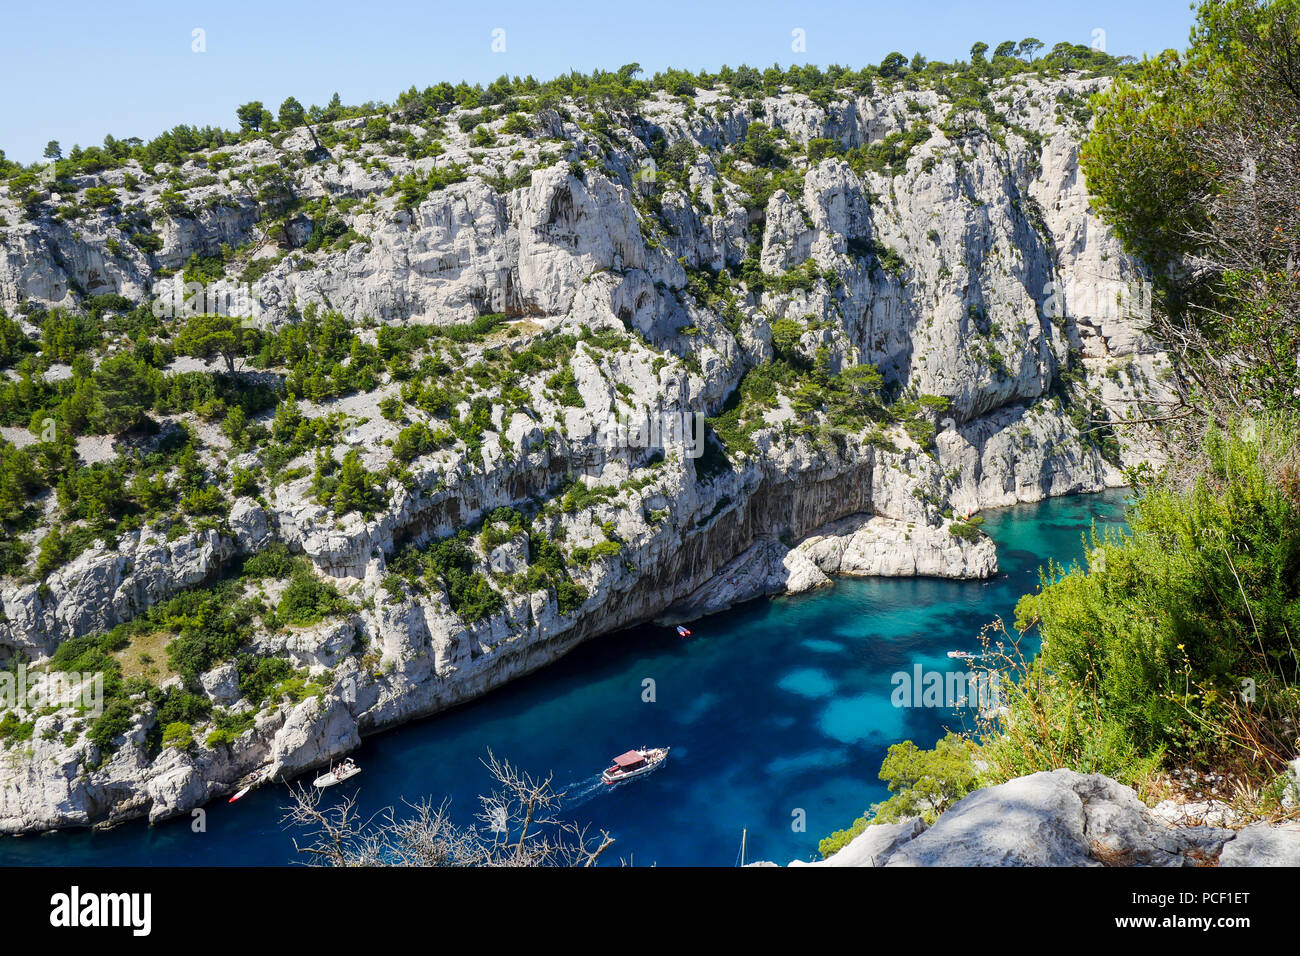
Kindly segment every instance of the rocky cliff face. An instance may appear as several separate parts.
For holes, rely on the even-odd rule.
[[[120,206],[73,221],[23,219],[12,198],[0,193],[0,306],[14,316],[110,293],[146,302],[167,275],[229,246],[250,282],[259,328],[283,330],[312,306],[341,312],[373,344],[380,324],[444,326],[504,313],[498,332],[449,347],[456,374],[566,335],[568,384],[516,363],[505,382],[484,380],[454,411],[468,416],[472,393],[490,402],[481,442],[454,441],[412,458],[370,517],[314,503],[306,474],[238,498],[219,525],[162,538],[147,527],[95,545],[45,579],[4,582],[0,649],[41,662],[66,639],[107,630],[186,588],[208,586],[241,559],[279,541],[346,592],[354,610],[314,626],[259,628],[250,650],[286,660],[324,689],[304,700],[249,701],[231,673],[204,675],[203,690],[213,703],[256,719],[235,741],[158,749],[146,740],[156,708],[137,695],[130,732],[101,750],[68,707],[39,714],[26,750],[9,749],[0,769],[0,831],[22,831],[178,814],[222,792],[259,765],[286,776],[329,761],[364,734],[468,700],[553,660],[581,641],[650,618],[688,618],[756,595],[820,586],[833,574],[988,576],[997,570],[992,544],[962,517],[983,508],[1120,484],[1122,468],[1152,455],[1140,430],[1120,429],[1113,444],[1097,441],[1097,428],[1162,395],[1167,360],[1141,332],[1142,272],[1090,211],[1077,159],[1082,129],[1057,103],[1089,95],[1105,79],[1019,79],[998,89],[999,122],[978,115],[960,136],[947,120],[953,105],[931,89],[846,97],[824,108],[795,93],[742,102],[721,91],[701,91],[691,104],[661,95],[629,115],[597,116],[575,103],[537,114],[529,132],[508,133],[502,117],[463,131],[459,110],[426,127],[396,128],[419,139],[437,135],[441,155],[410,160],[388,140],[366,141],[360,120],[338,124],[352,143],[319,150],[306,129],[170,168],[111,170],[74,184],[112,188]],[[878,368],[895,415],[832,421],[834,410],[790,386],[749,404],[725,451],[712,438],[702,459],[685,444],[610,440],[612,420],[724,416],[746,392],[741,381],[777,357],[805,370],[815,388],[866,364]],[[528,512],[529,530],[469,539],[475,569],[502,600],[491,615],[467,623],[443,587],[395,581],[393,558],[485,522],[503,505]],[[307,418],[337,415],[348,425],[329,455],[355,449],[371,474],[384,471],[402,426],[379,413],[402,383],[383,374],[371,390],[301,405]],[[350,234],[312,247],[326,216],[290,215],[272,232],[268,209],[248,185],[257,168],[282,169],[300,203],[333,211]],[[583,596],[576,604],[528,576],[540,537],[562,543],[566,572]],[[203,459],[213,483],[225,487],[232,469],[265,466],[260,449],[237,453],[210,427]],[[757,132],[770,130],[786,160],[765,204],[753,200],[779,173],[736,156]],[[920,126],[926,131],[902,158],[863,167],[844,156]],[[155,253],[110,239],[144,214],[162,241]],[[429,177],[459,167],[464,180],[432,189]],[[408,418],[438,425],[437,417],[407,407]],[[6,427],[3,437],[20,445],[32,436]],[[184,184],[184,210],[164,193]],[[590,493],[567,498],[573,478]],[[808,145],[836,143],[824,158]]]

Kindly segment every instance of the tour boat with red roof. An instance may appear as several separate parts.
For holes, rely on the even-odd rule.
[[[601,781],[609,786],[629,779],[647,774],[659,768],[666,760],[669,751],[669,747],[657,748],[642,748],[629,751],[614,758],[612,765],[602,772]]]

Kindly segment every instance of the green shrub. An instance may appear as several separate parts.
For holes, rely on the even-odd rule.
[[[338,479],[332,491],[323,497],[323,503],[329,503],[336,515],[342,515],[352,511],[358,511],[368,517],[383,505],[385,496],[377,477],[368,472],[361,461],[359,452],[352,448],[345,455],[338,471]]]
[[[211,702],[205,695],[189,691],[182,688],[170,688],[158,703],[158,710],[156,716],[156,724],[165,727],[174,723],[193,725],[206,721],[211,713]]]
[[[212,748],[233,743],[245,732],[254,726],[256,717],[256,711],[251,710],[238,713],[222,712],[214,722],[214,728],[205,739],[206,746]]]
[[[35,721],[22,721],[14,711],[8,711],[0,721],[0,740],[5,741],[6,745],[12,742],[20,742],[29,740],[33,737]]]
[[[283,591],[276,613],[279,622],[299,626],[310,626],[327,617],[348,612],[352,608],[331,584],[317,577],[305,568],[294,571],[290,584]]]
[[[445,433],[439,434],[422,422],[416,422],[400,431],[392,447],[394,457],[399,461],[408,462],[418,457],[426,455],[435,450],[442,443]]]
[[[566,366],[546,380],[546,387],[554,392],[558,393],[557,399],[560,404],[567,407],[583,407],[585,403],[576,385],[576,377],[571,368]]]
[[[190,686],[196,684],[201,674],[223,661],[231,658],[250,639],[252,610],[246,603],[237,600],[237,589],[227,584],[203,591],[188,592],[150,610],[140,621],[177,629],[179,633],[167,646],[168,661],[172,669],[182,675]]]
[[[523,532],[523,515],[513,508],[502,506],[494,510],[484,522],[480,538],[483,549],[488,551],[513,539]],[[505,529],[499,528],[502,524],[506,525]]]
[[[193,729],[190,724],[178,721],[166,725],[162,737],[162,745],[165,749],[169,747],[181,750],[188,750],[194,745]]]
[[[132,705],[127,701],[118,699],[107,703],[103,712],[93,723],[87,733],[87,739],[103,753],[111,752],[116,746],[116,739],[127,733],[133,725],[134,711]]]
[[[566,513],[574,513],[608,501],[616,497],[618,493],[617,487],[610,485],[589,485],[581,481],[574,481],[565,493],[561,501],[561,509]]]
[[[827,859],[844,848],[854,839],[863,833],[869,825],[868,817],[864,816],[856,819],[850,827],[842,830],[835,831],[829,836],[819,841],[819,851],[823,859]]]
[[[1088,566],[1067,571],[1053,565],[1044,573],[1040,590],[1017,605],[1017,629],[1038,628],[1043,642],[1039,657],[1002,681],[1009,713],[987,738],[986,755],[1001,777],[1061,766],[1107,774],[1137,786],[1167,758],[1205,767],[1230,765],[1259,781],[1269,780],[1292,749],[1286,742],[1300,713],[1300,694],[1295,681],[1294,635],[1300,632],[1300,486],[1297,480],[1297,432],[1289,421],[1254,422],[1247,433],[1211,431],[1206,439],[1204,471],[1189,489],[1157,483],[1144,488],[1130,514],[1130,534],[1093,535]]]
[[[278,684],[291,676],[292,669],[288,661],[282,658],[274,657],[257,658],[251,655],[240,655],[237,661],[240,694],[256,706],[260,706]]]
[[[575,547],[572,552],[572,558],[579,566],[586,566],[596,561],[604,558],[617,556],[622,550],[622,544],[616,541],[607,540],[598,543],[590,548],[584,547]]]
[[[474,623],[496,613],[505,604],[501,594],[494,590],[484,576],[476,570],[473,556],[460,538],[447,538],[437,543],[428,553],[428,573],[439,579],[447,592],[451,608],[467,623]]]
[[[556,589],[558,609],[561,614],[568,614],[579,609],[586,600],[588,596],[586,589],[566,578],[558,583]]]
[[[250,556],[245,560],[241,572],[243,577],[257,579],[273,578],[280,579],[288,577],[301,565],[300,561],[291,555],[286,545],[280,542],[273,542],[260,552]]]
[[[220,515],[229,512],[229,503],[225,498],[218,487],[214,485],[210,485],[194,489],[183,495],[180,502],[181,508],[185,513],[196,516],[205,515]]]

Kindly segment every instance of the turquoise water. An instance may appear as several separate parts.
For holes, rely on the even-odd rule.
[[[355,756],[364,772],[351,783],[365,812],[429,796],[451,796],[453,812],[468,824],[489,781],[479,761],[488,748],[534,774],[551,772],[568,793],[568,817],[610,831],[617,841],[604,858],[644,865],[733,865],[746,827],[749,859],[813,858],[819,839],[846,825],[888,794],[876,775],[888,745],[907,737],[926,747],[962,718],[951,710],[892,707],[890,675],[920,665],[939,670],[965,670],[945,655],[949,649],[975,650],[980,627],[1000,614],[1010,623],[1015,600],[1036,586],[1038,570],[1050,557],[1067,564],[1082,558],[1082,536],[1091,525],[1121,522],[1126,493],[1115,491],[986,511],[986,528],[998,544],[1001,575],[989,583],[924,579],[846,579],[813,594],[749,604],[693,623],[694,638],[682,641],[670,628],[638,627],[587,643],[556,664],[465,706],[366,740]],[[283,865],[296,859],[290,837],[280,824],[287,789],[281,785],[255,791],[238,804],[212,803],[206,809],[206,832],[194,833],[189,818],[149,827],[139,822],[99,833],[75,831],[0,840],[0,865]],[[615,753],[641,745],[671,745],[670,762],[653,775],[611,790],[598,785],[598,773]],[[642,701],[645,679],[654,680],[655,702]]]

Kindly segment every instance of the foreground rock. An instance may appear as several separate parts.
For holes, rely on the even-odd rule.
[[[1061,769],[1029,775],[977,791],[955,804],[928,829],[919,820],[870,827],[829,859],[806,865],[795,860],[791,865],[844,866],[1300,866],[1300,824],[1271,825],[1262,821],[1238,830],[1209,826],[1171,826],[1147,808],[1132,789],[1104,776]]]

